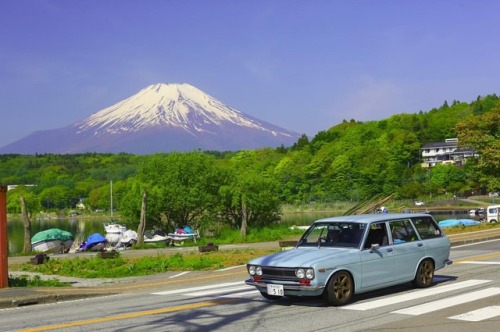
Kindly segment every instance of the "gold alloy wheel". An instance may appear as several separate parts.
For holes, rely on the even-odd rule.
[[[325,290],[324,295],[325,300],[328,304],[336,306],[345,304],[351,300],[353,293],[353,282],[352,278],[348,272],[344,271],[340,271],[333,275],[328,284]]]
[[[418,287],[422,288],[430,286],[432,284],[434,273],[434,266],[433,262],[429,259],[427,259],[422,262],[421,263],[417,272],[417,274],[414,281],[414,284]]]

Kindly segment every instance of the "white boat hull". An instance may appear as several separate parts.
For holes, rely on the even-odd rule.
[[[122,234],[120,233],[106,233],[105,237],[109,244],[114,245],[120,242],[121,238],[122,238]]]
[[[149,238],[145,236],[144,237],[144,243],[159,243],[166,242],[170,240],[170,238],[171,237],[167,236],[154,235],[153,237]]]
[[[49,241],[43,241],[32,244],[32,250],[36,252],[47,253],[64,253],[68,252],[71,247],[74,241],[70,240],[64,242],[60,240],[51,240]]]
[[[127,229],[126,226],[125,226],[118,224],[112,223],[114,224],[104,224],[104,226],[106,233],[111,234],[120,234],[124,233]]]

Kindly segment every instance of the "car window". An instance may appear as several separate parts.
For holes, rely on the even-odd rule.
[[[412,218],[412,220],[419,234],[421,239],[426,239],[430,238],[441,237],[442,235],[440,230],[436,223],[432,218],[433,217],[419,217],[417,218]]]
[[[314,225],[305,233],[300,241],[301,246],[302,245],[315,245],[319,242],[324,235],[325,237],[327,233],[327,229],[328,225],[324,224],[321,225]]]
[[[364,249],[369,249],[373,246],[371,245],[377,244],[380,246],[384,246],[388,245],[388,236],[385,223],[375,223],[370,226],[370,228],[364,245]]]
[[[342,222],[333,222],[329,223],[323,223],[313,224],[305,233],[299,242],[298,246],[314,246],[337,247],[359,247],[366,226],[365,224]]]
[[[392,238],[392,243],[396,244],[414,241],[418,240],[416,233],[412,225],[409,220],[397,220],[389,222]]]

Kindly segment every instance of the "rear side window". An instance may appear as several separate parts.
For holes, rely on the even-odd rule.
[[[414,229],[410,221],[411,220],[400,220],[390,221],[389,224],[393,243],[396,244],[415,241],[418,240]]]
[[[438,227],[435,221],[430,217],[422,217],[418,218],[412,218],[412,220],[419,234],[421,239],[426,239],[440,237],[442,236],[441,232]]]

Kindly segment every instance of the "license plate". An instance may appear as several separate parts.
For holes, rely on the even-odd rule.
[[[267,292],[269,295],[278,296],[284,296],[284,290],[283,285],[273,284],[268,284],[267,287]]]

